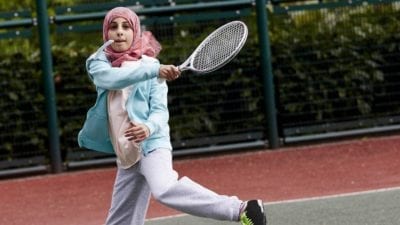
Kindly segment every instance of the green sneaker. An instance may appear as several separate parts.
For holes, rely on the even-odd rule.
[[[267,223],[266,216],[264,212],[264,209],[263,204],[261,200],[252,200],[245,202],[245,204],[244,209],[240,216],[240,221],[242,225],[266,225]]]

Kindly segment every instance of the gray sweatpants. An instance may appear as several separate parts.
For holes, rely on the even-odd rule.
[[[150,194],[158,201],[163,204],[172,208],[191,215],[216,219],[221,220],[238,221],[240,208],[242,201],[234,196],[230,196],[220,195],[198,184],[185,176],[178,180],[178,175],[172,166],[172,155],[170,150],[164,149],[157,149],[141,159],[136,165],[127,169],[118,168],[113,193],[111,205],[106,223],[108,225],[143,225],[149,204]]]

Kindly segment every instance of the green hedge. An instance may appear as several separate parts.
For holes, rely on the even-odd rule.
[[[44,98],[41,87],[42,87],[39,69],[39,57],[36,57],[36,54],[26,55],[17,53],[12,55],[3,56],[0,61],[1,86],[0,103],[0,125],[2,132],[0,135],[0,141],[1,145],[0,152],[0,160],[10,160],[14,158],[34,156],[38,154],[43,154],[46,148],[45,144],[47,136],[46,122],[46,116],[44,112]]]
[[[400,80],[399,76],[400,66],[398,59],[400,54],[400,36],[398,32],[400,28],[400,13],[396,4],[383,6],[365,6],[292,13],[288,15],[273,15],[271,23],[271,32],[274,72],[276,80],[281,123],[285,126],[297,126],[324,123],[329,123],[347,120],[357,120],[382,116],[389,116],[398,115],[400,111],[400,106],[393,101],[394,96],[399,97],[398,87]]]

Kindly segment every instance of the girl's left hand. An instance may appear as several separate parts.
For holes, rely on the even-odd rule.
[[[137,143],[139,143],[146,139],[150,134],[149,128],[144,124],[132,122],[129,124],[131,125],[125,132],[125,137],[127,137],[129,141],[133,141]]]

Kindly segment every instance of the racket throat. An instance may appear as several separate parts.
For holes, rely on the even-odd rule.
[[[181,72],[189,70],[189,68],[183,66],[182,68],[182,66],[178,66],[179,71],[181,71]]]

